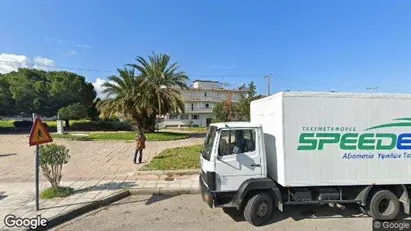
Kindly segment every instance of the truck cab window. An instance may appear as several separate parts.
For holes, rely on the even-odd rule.
[[[251,129],[247,129],[243,130],[222,130],[219,143],[218,154],[221,156],[230,155],[255,151],[255,131]]]

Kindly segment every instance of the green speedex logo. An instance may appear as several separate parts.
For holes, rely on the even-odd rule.
[[[360,133],[356,132],[356,127],[303,127],[303,131],[310,131],[301,133],[299,139],[299,145],[297,149],[301,151],[324,150],[325,147],[329,145],[338,145],[341,150],[392,150],[396,148],[399,150],[411,150],[411,128],[409,133],[401,133],[401,134],[385,132],[373,132],[373,130],[378,129],[396,127],[411,127],[411,118],[397,118],[391,123],[379,125],[364,129],[364,132]]]

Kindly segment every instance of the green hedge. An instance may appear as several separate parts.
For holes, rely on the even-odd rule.
[[[132,125],[130,122],[112,121],[100,121],[78,120],[69,120],[70,128],[66,127],[64,121],[63,123],[66,131],[125,131],[132,131]],[[1,121],[0,126],[1,129],[7,129],[11,131],[16,130],[22,130],[26,131],[32,127],[32,121]],[[48,130],[55,132],[57,125],[56,121],[43,121],[43,123]]]
[[[128,131],[132,130],[132,127],[131,123],[127,122],[115,121],[80,121],[75,123],[74,123],[70,126],[69,130],[76,131]]]

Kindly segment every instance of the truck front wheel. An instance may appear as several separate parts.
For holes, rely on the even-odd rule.
[[[268,194],[264,193],[260,193],[253,196],[248,200],[246,205],[244,209],[244,218],[250,223],[256,226],[259,226],[265,224],[271,217],[273,210],[273,203],[272,199]]]
[[[400,211],[400,204],[398,198],[395,194],[388,190],[383,190],[376,192],[373,196],[370,201],[370,203],[368,206],[368,214],[372,217],[377,220],[394,220],[397,216]]]

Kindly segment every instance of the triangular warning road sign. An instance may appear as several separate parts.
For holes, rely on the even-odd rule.
[[[51,136],[43,124],[40,118],[41,117],[38,117],[36,118],[31,130],[29,140],[29,144],[30,146],[42,144],[52,142],[53,140]]]

